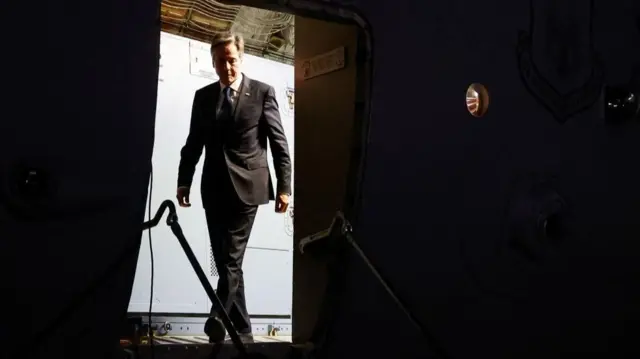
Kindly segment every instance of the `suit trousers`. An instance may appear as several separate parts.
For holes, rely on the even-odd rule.
[[[205,206],[205,212],[212,250],[216,268],[219,275],[217,294],[221,301],[237,331],[242,334],[251,333],[251,321],[247,310],[242,267],[245,252],[257,212],[258,206],[244,204],[239,199],[234,191],[222,191],[227,194],[213,204]],[[211,316],[218,316],[214,305],[211,309]]]

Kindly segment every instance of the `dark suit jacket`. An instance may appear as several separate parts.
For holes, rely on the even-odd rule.
[[[291,161],[286,138],[281,121],[274,87],[250,78],[243,74],[243,78],[234,106],[232,121],[221,121],[216,118],[216,109],[220,94],[220,86],[219,82],[203,87],[196,92],[193,103],[190,128],[186,143],[181,151],[178,179],[178,186],[190,187],[196,166],[205,147],[206,152],[201,187],[203,204],[206,208],[230,193],[225,192],[234,191],[238,198],[247,205],[258,205],[267,203],[275,198],[267,157],[267,141],[270,145],[277,178],[277,192],[291,194]]]

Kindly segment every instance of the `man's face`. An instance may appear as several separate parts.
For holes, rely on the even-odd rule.
[[[222,84],[227,86],[235,81],[240,73],[241,57],[236,46],[230,43],[231,44],[222,45],[215,47],[212,54],[216,72],[219,77]]]

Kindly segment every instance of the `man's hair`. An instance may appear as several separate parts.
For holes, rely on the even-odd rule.
[[[244,40],[242,35],[230,32],[226,31],[228,32],[223,32],[215,34],[212,39],[211,44],[211,48],[210,50],[213,55],[214,50],[216,47],[231,44],[235,45],[241,57],[244,52]]]

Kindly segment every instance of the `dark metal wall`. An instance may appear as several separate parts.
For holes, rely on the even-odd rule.
[[[160,29],[158,1],[109,1],[90,11],[85,2],[71,0],[59,2],[3,3],[0,24],[3,40],[3,113],[0,125],[0,245],[4,321],[9,324],[1,326],[2,358],[72,357],[111,358],[117,345],[120,320],[125,317],[135,271],[151,166],[156,101]]]
[[[640,174],[635,168],[640,130],[638,120],[612,125],[601,116],[602,102],[593,102],[592,86],[629,84],[640,63],[640,9],[635,1],[594,2],[592,48],[589,44],[589,1],[570,1],[561,5],[548,1],[534,1],[531,10],[527,1],[472,1],[420,2],[399,0],[388,6],[366,1],[355,2],[372,25],[375,43],[373,109],[362,212],[356,227],[356,239],[441,349],[439,354],[410,323],[356,256],[346,272],[348,288],[332,340],[330,357],[465,358],[547,358],[563,353],[632,357],[639,351],[634,344],[637,332],[640,269],[637,264],[640,233]],[[467,113],[463,99],[467,86],[475,81],[487,85],[491,101],[486,117],[474,118]],[[564,204],[557,214],[552,208],[558,203]],[[592,61],[599,54],[601,67]],[[526,66],[530,59],[537,69]],[[572,88],[581,95],[571,97]]]

